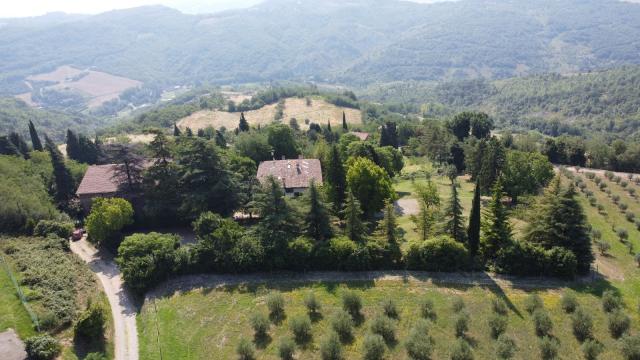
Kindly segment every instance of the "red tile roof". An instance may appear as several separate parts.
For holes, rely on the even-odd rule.
[[[117,193],[119,185],[117,179],[114,179],[115,164],[110,164],[108,165],[93,165],[88,168],[76,192],[78,196],[84,195],[103,194],[108,194]]]
[[[261,162],[258,168],[257,177],[261,182],[269,176],[273,176],[282,182],[285,188],[307,188],[313,178],[317,184],[322,185],[322,179],[321,162],[317,159],[290,159],[288,160],[278,160]]]
[[[354,135],[360,139],[360,140],[365,141],[368,139],[369,135],[369,133],[363,132],[357,132],[353,131],[348,133]]]

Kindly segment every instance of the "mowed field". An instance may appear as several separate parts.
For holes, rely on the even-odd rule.
[[[93,70],[82,70],[66,65],[58,68],[52,72],[34,75],[27,78],[27,81],[44,81],[57,83],[46,87],[47,89],[76,91],[87,99],[87,103],[90,108],[94,108],[99,106],[106,102],[117,98],[123,92],[128,89],[140,86],[141,82],[131,79]],[[28,103],[33,105],[30,92],[18,95],[18,97]]]
[[[284,124],[288,124],[290,118],[296,118],[301,128],[306,130],[309,124],[305,124],[305,119],[317,124],[326,125],[329,121],[332,126],[341,126],[342,122],[342,113],[345,112],[348,124],[361,124],[361,114],[360,110],[340,107],[329,103],[322,99],[313,97],[311,106],[307,106],[305,98],[287,98],[285,102],[282,121]],[[217,129],[223,127],[227,129],[232,129],[237,128],[240,116],[239,112],[229,112],[214,110],[203,110],[195,113],[179,121],[178,126],[183,129],[188,127],[195,131],[195,130],[212,126]],[[277,104],[267,105],[257,110],[245,112],[245,117],[252,126],[271,124],[274,120]]]

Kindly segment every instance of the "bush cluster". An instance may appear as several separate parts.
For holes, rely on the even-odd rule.
[[[68,222],[57,221],[51,220],[40,220],[35,227],[33,233],[34,236],[38,236],[45,237],[50,234],[54,234],[59,237],[64,239],[68,239],[72,234],[74,227],[72,223]]]

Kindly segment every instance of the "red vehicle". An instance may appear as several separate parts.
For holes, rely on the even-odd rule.
[[[81,240],[84,234],[84,229],[77,229],[73,231],[72,236],[72,240],[75,241]]]

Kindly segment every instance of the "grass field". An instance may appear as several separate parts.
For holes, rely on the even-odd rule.
[[[552,335],[560,342],[559,359],[583,359],[581,348],[573,333],[571,318],[560,308],[560,298],[568,288],[532,289],[526,290],[502,287],[458,286],[435,285],[429,282],[399,281],[366,282],[287,284],[266,283],[254,286],[239,286],[220,289],[198,289],[161,298],[143,305],[138,319],[141,359],[157,359],[161,350],[164,358],[197,359],[220,358],[235,359],[235,348],[242,337],[254,339],[249,319],[254,312],[268,313],[265,303],[266,294],[273,290],[281,291],[285,297],[287,318],[279,325],[272,324],[269,332],[270,341],[257,343],[257,359],[277,359],[277,344],[282,336],[291,336],[287,322],[294,316],[306,313],[302,298],[312,290],[322,303],[322,318],[312,325],[312,339],[308,344],[296,347],[297,359],[319,359],[319,344],[330,328],[329,318],[341,305],[341,295],[347,289],[354,289],[363,299],[364,322],[356,328],[354,341],[345,345],[345,359],[361,358],[363,336],[369,332],[370,320],[382,311],[379,303],[384,299],[393,299],[400,310],[399,320],[395,321],[397,342],[387,347],[386,359],[408,359],[403,342],[420,315],[419,306],[421,299],[428,297],[434,301],[438,317],[429,330],[436,344],[432,359],[448,359],[454,342],[454,313],[450,306],[457,296],[463,299],[471,318],[468,336],[476,359],[495,359],[495,340],[491,337],[487,321],[491,313],[491,299],[500,296],[509,306],[507,334],[516,340],[518,350],[515,359],[540,359],[538,340],[531,317],[525,310],[524,302],[529,293],[536,292],[541,296],[554,324]],[[613,228],[623,227],[629,231],[629,237],[639,250],[640,234],[633,223],[628,222],[609,196],[598,190],[594,183],[585,179],[588,186],[605,209],[602,213],[590,205],[585,196],[580,195],[589,223],[603,234],[603,239],[613,245],[607,256],[597,255],[596,266],[603,278],[587,285],[577,285],[569,289],[576,292],[580,305],[586,307],[594,322],[594,338],[604,345],[605,351],[599,359],[622,359],[619,341],[612,338],[608,330],[607,316],[602,309],[600,298],[604,290],[610,289],[622,296],[625,303],[625,311],[632,319],[631,334],[638,334],[640,284],[639,271],[627,247],[618,240]],[[413,182],[423,181],[424,170],[430,170],[430,165],[411,160],[407,162],[403,175],[414,173],[415,177],[404,176],[394,184],[400,198],[412,198]],[[467,216],[474,185],[460,178],[461,189],[460,196]],[[634,212],[640,215],[640,202],[627,196],[619,185],[611,183],[612,194],[619,194]],[[406,241],[416,237],[413,224],[407,215],[398,218]],[[448,179],[435,175],[431,179],[439,186],[442,203],[446,203],[450,192]],[[513,219],[516,237],[527,223]]]
[[[296,118],[300,127],[306,130],[309,125],[304,123],[307,118],[311,122],[326,125],[328,121],[334,126],[341,126],[342,122],[342,112],[345,112],[348,124],[361,124],[361,110],[339,107],[329,103],[319,98],[313,98],[311,106],[307,106],[305,98],[286,98],[283,114],[283,123],[288,124],[290,118]],[[215,110],[203,110],[195,113],[179,121],[178,126],[183,129],[188,127],[195,131],[195,130],[212,126],[217,129],[223,127],[229,129],[235,129],[238,125],[240,113],[233,113]],[[260,109],[245,112],[245,116],[248,122],[253,126],[261,125],[262,126],[270,124],[274,121],[276,110],[276,104],[264,106]]]
[[[0,264],[0,333],[12,327],[18,334],[23,339],[35,334],[34,326],[27,312],[17,296],[15,288],[2,264]]]

